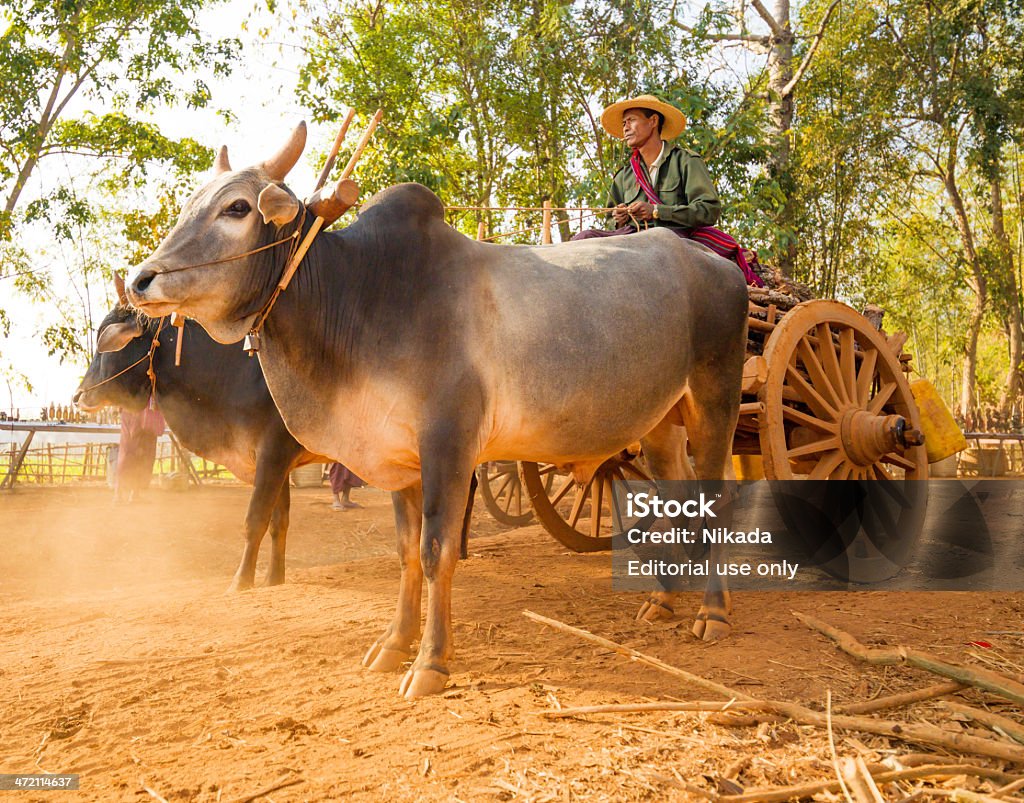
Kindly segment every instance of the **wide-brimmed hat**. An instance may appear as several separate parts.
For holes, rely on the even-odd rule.
[[[652,95],[646,94],[632,98],[619,101],[608,106],[601,115],[601,122],[606,131],[613,137],[619,139],[623,139],[623,116],[628,109],[639,108],[647,109],[660,113],[665,118],[660,137],[665,140],[671,140],[680,135],[686,127],[686,118],[680,110]]]

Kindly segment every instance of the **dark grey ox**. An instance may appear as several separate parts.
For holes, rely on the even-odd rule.
[[[319,459],[301,446],[288,432],[274,404],[257,361],[249,359],[240,349],[215,342],[195,323],[187,320],[182,330],[168,325],[161,331],[153,362],[156,376],[156,401],[170,428],[185,447],[230,469],[236,476],[254,486],[245,520],[245,548],[229,590],[252,588],[260,545],[269,525],[272,548],[266,579],[267,586],[285,582],[285,555],[290,506],[289,473],[293,467]],[[89,412],[108,405],[140,411],[148,402],[151,391],[147,359],[115,377],[120,372],[146,356],[159,322],[141,316],[121,303],[103,321],[98,329],[97,351],[74,399],[79,408]],[[184,341],[181,366],[175,366],[175,348],[179,330]]]
[[[683,449],[688,433],[700,478],[723,479],[738,413],[748,305],[743,277],[733,264],[665,230],[547,247],[502,246],[473,242],[445,224],[441,200],[423,186],[404,183],[373,196],[349,228],[320,236],[266,321],[259,355],[269,387],[290,431],[309,449],[342,461],[374,485],[393,490],[401,571],[397,614],[363,660],[372,670],[397,670],[409,657],[420,630],[421,580],[428,579],[428,605],[419,653],[399,688],[408,699],[440,691],[445,687],[452,655],[451,590],[465,505],[475,464],[496,459],[540,461],[569,466],[582,481],[609,457],[640,439],[655,475],[669,480],[693,477]],[[280,249],[213,266],[189,267],[247,252],[311,222],[282,181],[304,148],[305,126],[300,125],[282,151],[260,166],[233,172],[224,158],[219,174],[188,201],[175,228],[154,254],[136,269],[128,287],[131,302],[154,316],[176,310],[196,318],[215,339],[228,343],[243,339],[282,273]],[[725,587],[709,584],[694,632],[708,640],[729,632]]]

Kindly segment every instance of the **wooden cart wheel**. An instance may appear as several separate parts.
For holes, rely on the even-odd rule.
[[[540,522],[553,537],[566,547],[576,552],[593,552],[611,549],[613,535],[622,530],[622,516],[615,503],[612,487],[613,480],[653,482],[641,458],[625,459],[613,456],[600,467],[590,482],[582,486],[576,483],[572,475],[559,473],[554,465],[520,462],[520,473],[532,506]]]
[[[829,505],[851,497],[847,487],[822,485],[822,508],[837,527],[831,545],[819,556],[822,567],[845,580],[872,582],[896,574],[915,545],[923,524],[928,484],[893,480],[927,480],[928,465],[917,408],[898,358],[866,318],[840,302],[812,301],[798,305],[785,315],[766,342],[767,380],[760,390],[759,436],[766,478],[770,480],[874,480],[887,484],[869,489],[855,510],[830,510]],[[772,492],[788,527],[803,527],[805,541],[820,539],[825,523],[800,507],[797,494],[787,494],[779,487]]]
[[[503,524],[514,527],[524,526],[533,521],[534,515],[528,499],[524,493],[516,461],[493,461],[480,465],[477,470],[480,492],[487,510],[495,520]]]

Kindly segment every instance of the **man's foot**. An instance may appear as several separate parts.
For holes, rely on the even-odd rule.
[[[350,508],[364,508],[361,504],[349,500],[343,503],[345,508],[347,509]]]
[[[343,511],[347,508],[343,503],[335,501],[331,506],[332,510],[339,511]]]

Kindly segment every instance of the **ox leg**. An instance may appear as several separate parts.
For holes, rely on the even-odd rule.
[[[420,486],[392,493],[397,535],[397,549],[401,570],[400,590],[395,616],[386,631],[370,648],[363,659],[363,665],[374,671],[385,672],[395,671],[411,657],[412,645],[419,637],[423,571],[421,564],[419,550],[422,516],[422,492]]]
[[[738,378],[732,391],[726,389],[731,385],[720,376],[697,376],[691,386],[701,390],[683,398],[682,412],[694,455],[697,478],[720,480],[734,476],[731,467],[731,449],[738,413]],[[726,579],[712,571],[706,587],[703,601],[692,629],[694,635],[706,641],[714,641],[727,637],[731,628],[729,621],[732,605]],[[725,557],[725,545],[712,544],[709,558],[712,566],[718,565]]]
[[[686,450],[687,440],[685,428],[674,424],[667,417],[650,433],[642,441],[644,454],[655,480],[691,480],[696,478]],[[637,619],[651,622],[670,619],[674,616],[677,591],[653,591],[642,605],[636,617]]]
[[[245,521],[245,545],[242,558],[228,591],[233,592],[250,589],[254,586],[255,569],[261,542],[269,524],[273,513],[279,502],[282,486],[287,482],[288,472],[292,464],[294,454],[282,456],[278,459],[266,458],[261,453],[257,468],[253,491],[251,495]],[[282,539],[281,550],[281,577],[283,582],[284,543]]]
[[[400,694],[411,699],[441,692],[447,683],[453,650],[451,607],[452,582],[459,555],[460,535],[466,509],[465,503],[473,469],[471,460],[464,465],[456,456],[443,457],[430,469],[425,467],[423,473],[423,531],[421,537],[420,556],[428,589],[428,605],[423,636],[417,658],[401,683]],[[451,455],[451,446],[442,449],[424,449],[424,454]]]
[[[265,579],[265,585],[270,586],[283,584],[285,580],[285,566],[286,544],[290,518],[290,489],[289,484],[286,480],[282,485],[277,502],[272,513],[269,530],[272,542],[272,548],[269,565]]]

